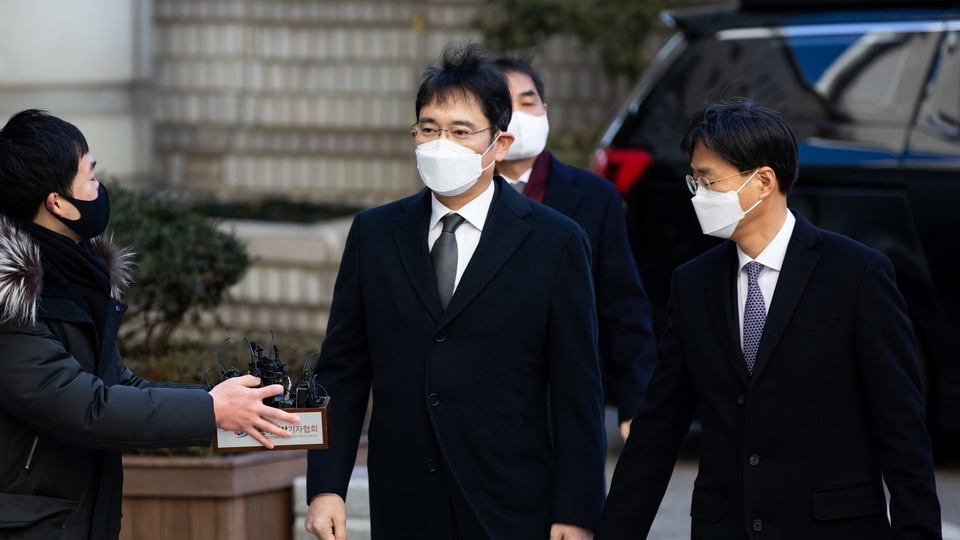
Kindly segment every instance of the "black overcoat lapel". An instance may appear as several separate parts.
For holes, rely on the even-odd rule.
[[[711,283],[707,286],[708,302],[706,308],[721,338],[723,353],[728,359],[732,368],[745,387],[750,382],[740,343],[739,316],[737,305],[737,291],[736,284],[738,264],[736,245],[732,242],[727,242],[717,255],[706,278]]]
[[[405,208],[405,212],[393,219],[392,224],[394,239],[402,265],[413,289],[435,321],[440,320],[441,306],[433,267],[428,246],[428,228],[432,207],[432,199],[430,190],[424,188],[419,195],[413,198]]]
[[[503,188],[504,182],[498,176],[495,180],[497,191],[477,248],[470,260],[447,308],[443,313],[440,322],[448,321],[461,312],[503,268],[533,229],[523,219],[531,210],[531,202],[515,190]]]
[[[583,197],[583,192],[576,184],[575,177],[570,174],[570,167],[558,161],[551,155],[546,195],[543,202],[566,216],[573,216],[580,205]]]
[[[758,379],[789,324],[794,313],[809,285],[810,279],[819,260],[819,256],[812,248],[822,239],[816,228],[801,216],[796,215],[796,224],[788,246],[759,344],[752,380]]]

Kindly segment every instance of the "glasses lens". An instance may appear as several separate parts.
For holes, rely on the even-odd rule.
[[[428,127],[420,127],[417,132],[417,137],[423,140],[432,140],[438,137],[439,132],[436,128]]]
[[[698,185],[695,179],[690,175],[685,175],[685,181],[687,186],[690,192],[695,195],[697,191]]]

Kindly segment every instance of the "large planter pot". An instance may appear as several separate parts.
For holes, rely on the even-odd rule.
[[[275,450],[209,457],[163,457],[128,455],[123,458],[124,477],[121,540],[262,540],[287,540],[291,538],[293,521],[292,500],[292,487],[294,479],[305,474],[307,461],[305,450]]]

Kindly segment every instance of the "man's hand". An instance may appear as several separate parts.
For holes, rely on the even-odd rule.
[[[338,494],[321,494],[311,500],[305,520],[305,527],[307,531],[321,540],[347,540],[346,523],[346,512],[344,500]]]
[[[632,419],[631,420],[627,420],[621,423],[620,424],[620,433],[624,442],[626,441],[629,436]]]
[[[274,445],[260,430],[285,438],[290,437],[291,433],[266,419],[271,418],[288,422],[292,424],[300,424],[298,416],[264,404],[262,400],[284,392],[283,387],[279,383],[262,388],[256,388],[260,383],[259,378],[249,375],[227,379],[213,387],[209,392],[214,402],[214,411],[217,428],[238,432],[246,432],[268,449],[272,449]]]
[[[570,524],[560,523],[553,523],[550,532],[549,540],[592,540],[594,536],[594,532],[592,530]]]

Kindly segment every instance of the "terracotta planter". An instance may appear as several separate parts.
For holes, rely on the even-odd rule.
[[[123,457],[124,475],[121,540],[252,540],[256,539],[287,540],[292,537],[293,514],[292,507],[292,487],[294,479],[306,473],[306,450],[285,450],[256,452],[212,457],[165,457],[129,455]]]

